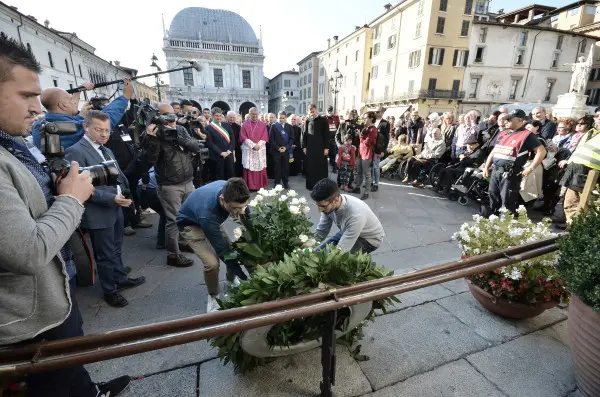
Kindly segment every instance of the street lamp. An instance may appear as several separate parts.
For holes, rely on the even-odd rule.
[[[153,73],[160,72],[161,68],[157,65],[156,61],[158,61],[158,59],[154,53],[151,59],[152,63],[150,66],[152,67]],[[158,101],[161,102],[162,101],[161,96],[160,88],[161,82],[160,78],[157,74],[155,77],[156,83],[156,88],[158,97]]]
[[[329,80],[329,89],[334,95],[334,113],[337,113],[337,102],[338,94],[340,91],[343,78],[343,76],[340,72],[338,68],[336,68],[334,72],[334,74]]]

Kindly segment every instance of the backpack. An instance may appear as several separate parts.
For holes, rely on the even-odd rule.
[[[378,133],[375,145],[373,151],[377,154],[384,153],[386,148],[385,147],[385,137],[382,133],[378,132]]]

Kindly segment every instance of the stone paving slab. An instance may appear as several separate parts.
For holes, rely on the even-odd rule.
[[[195,397],[197,389],[197,366],[185,368],[137,380],[132,381],[128,389],[118,396],[127,397],[173,396],[182,397]]]
[[[505,395],[501,392],[490,382],[464,360],[459,360],[437,368],[430,372],[415,376],[407,380],[366,395],[372,397],[396,397],[400,396],[405,397],[463,397],[504,397]]]
[[[549,326],[550,325],[564,322],[566,332],[566,320],[568,316],[567,310],[556,307],[544,312],[538,316],[528,319],[520,320],[515,322],[517,328],[521,334],[527,334]]]
[[[552,326],[542,330],[536,332],[536,334],[539,334],[553,338],[567,346],[569,346],[568,333],[568,321],[562,321]]]
[[[379,317],[365,329],[365,337],[361,343],[363,347],[362,352],[370,357],[369,361],[359,362],[360,366],[376,391],[382,388],[432,369],[442,364],[456,360],[466,355],[488,347],[489,343],[475,333],[457,319],[435,303],[428,303],[420,306],[410,308],[394,313]]]
[[[435,301],[439,299],[447,297],[453,294],[453,292],[439,285],[435,285],[431,286],[401,294],[395,296],[402,301],[400,303],[396,303],[387,309],[388,314],[401,310],[405,308],[420,305],[424,303]],[[380,310],[376,310],[376,315],[381,315],[383,314]]]
[[[481,352],[476,353],[466,357],[467,361],[489,380],[510,397],[563,397],[576,388],[573,364],[568,347],[551,337],[540,334],[530,334]]]
[[[398,269],[413,268],[422,268],[454,261],[460,258],[460,250],[454,242],[446,241],[448,242],[435,243],[422,246],[417,246],[405,249],[397,250],[394,252],[397,262],[402,265],[394,268],[394,270]]]
[[[467,283],[463,278],[459,278],[451,281],[440,284],[441,285],[457,294],[470,291]]]
[[[320,394],[319,383],[322,378],[322,370],[320,358],[320,349],[315,349],[308,352],[293,356],[280,358],[247,374],[239,375],[234,374],[233,366],[229,365],[225,366],[218,360],[213,360],[202,364],[200,368],[199,397],[230,397],[234,396],[255,397],[299,397],[303,396],[312,397]],[[336,384],[333,388],[336,397],[358,396],[371,391],[371,387],[368,381],[346,347],[337,345],[337,363]]]

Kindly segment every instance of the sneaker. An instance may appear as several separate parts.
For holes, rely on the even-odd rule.
[[[209,295],[208,298],[207,304],[207,308],[206,313],[210,313],[215,312],[219,310],[219,305],[216,298],[212,296]]]
[[[141,228],[150,228],[154,225],[153,224],[142,221],[133,226],[134,229]]]
[[[112,380],[105,383],[100,383],[96,384],[98,389],[98,393],[96,397],[115,397],[119,395],[128,388],[131,382],[131,378],[128,376],[122,376]]]
[[[169,254],[167,258],[167,264],[168,266],[179,267],[189,267],[193,265],[193,260],[186,257],[180,254],[179,255]]]
[[[377,192],[378,190],[378,185],[373,185],[371,188],[371,192]]]
[[[127,236],[131,236],[136,234],[136,231],[130,226],[126,226],[128,227],[124,228],[124,235]]]
[[[368,193],[364,193],[360,198],[361,200],[365,200],[369,198],[369,194]]]

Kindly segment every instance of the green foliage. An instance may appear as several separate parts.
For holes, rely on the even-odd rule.
[[[370,255],[361,253],[355,254],[343,252],[332,245],[319,252],[307,251],[297,251],[290,255],[285,255],[281,262],[267,267],[259,266],[250,279],[244,282],[238,287],[232,287],[229,291],[227,300],[221,302],[221,309],[228,309],[276,300],[310,293],[318,289],[333,288],[381,278],[392,275],[390,271],[374,263]],[[266,337],[270,346],[289,346],[304,340],[313,340],[322,334],[323,315],[295,320],[273,326]],[[211,340],[211,345],[219,349],[219,357],[225,363],[232,362],[237,372],[245,372],[265,363],[267,360],[245,354],[240,345],[240,334],[236,333]],[[362,337],[362,328],[366,325],[366,321],[340,339],[346,344],[351,346]],[[375,309],[385,310],[386,306],[397,300],[395,297],[373,302],[373,308],[367,320],[373,319]],[[350,314],[349,309],[340,309],[338,313],[337,329],[344,329]],[[358,359],[367,359],[360,355],[360,346],[356,346],[353,352]]]
[[[568,290],[596,311],[600,311],[600,208],[593,207],[583,212],[575,218],[569,228],[569,234],[559,240],[559,253],[558,270],[564,281]]]

